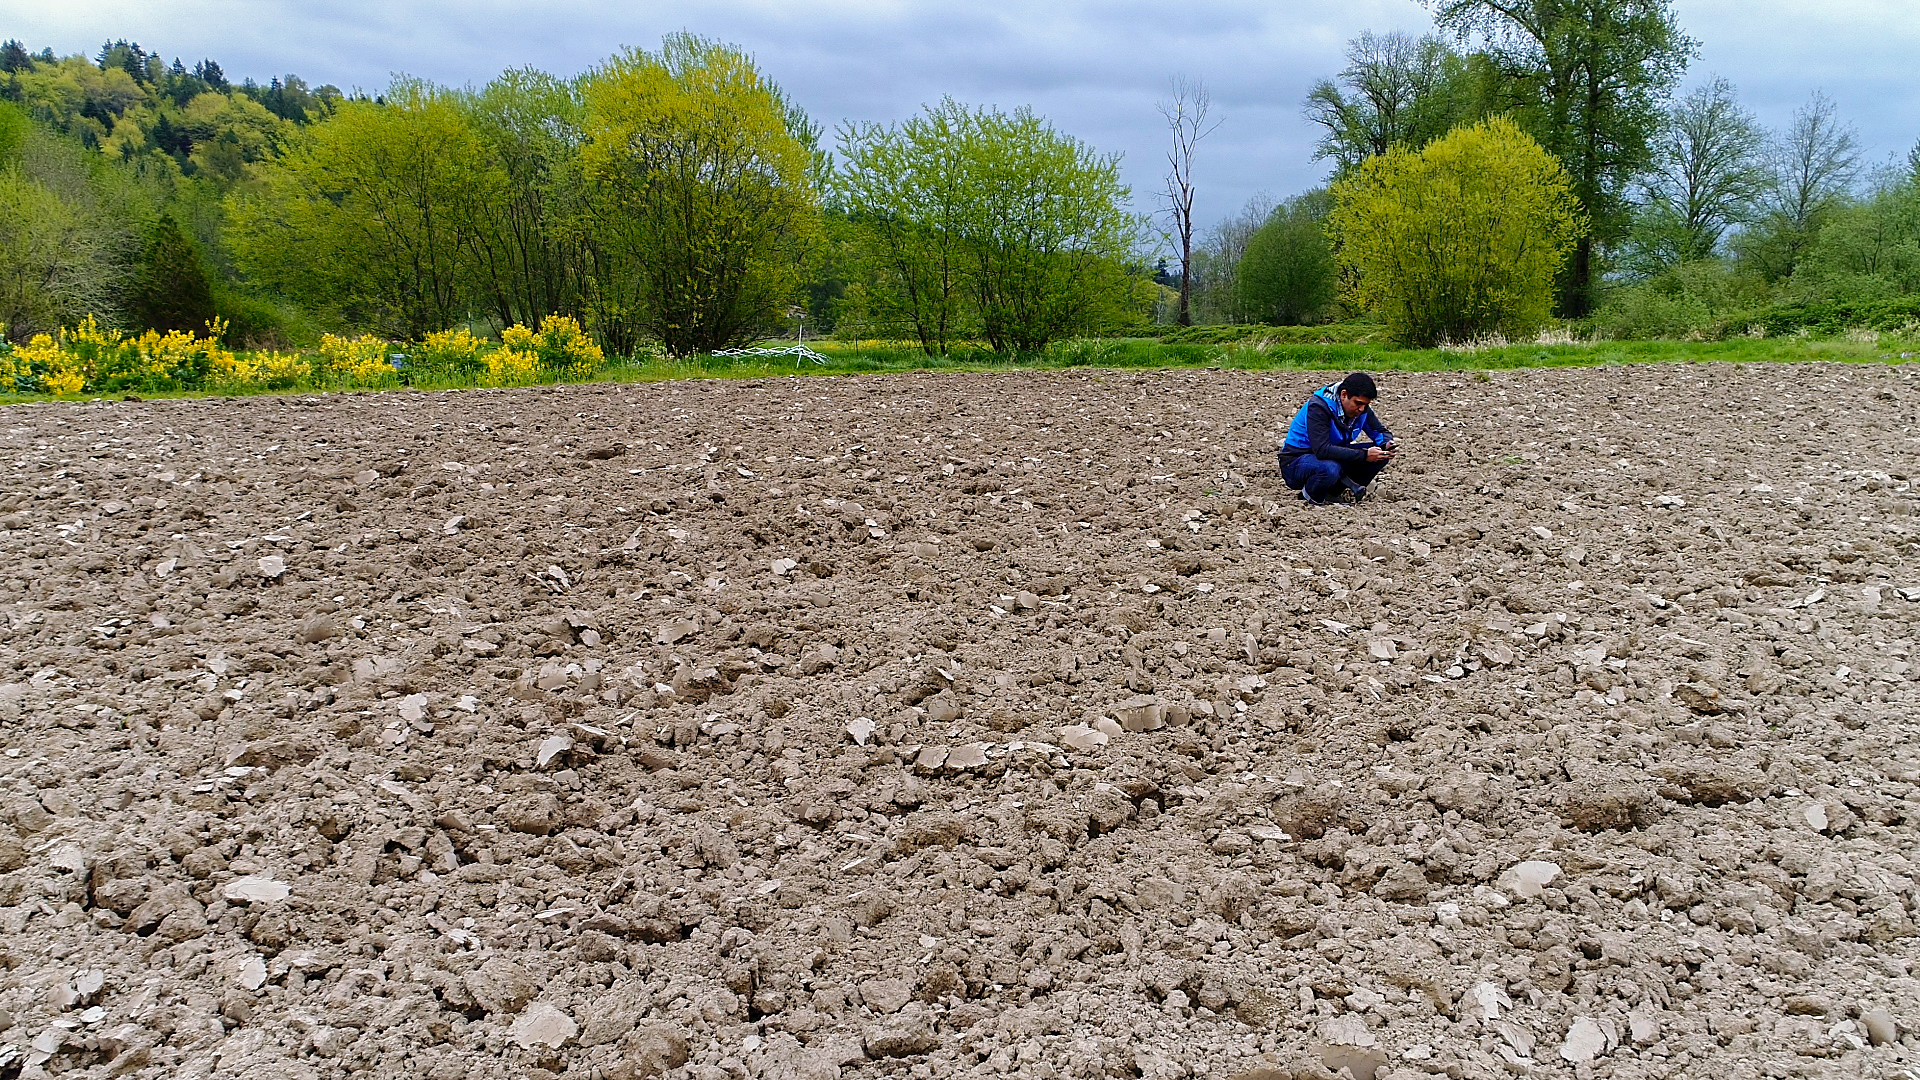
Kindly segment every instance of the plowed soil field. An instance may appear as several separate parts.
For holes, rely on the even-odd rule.
[[[1679,366],[1383,376],[1380,411],[1406,448],[1363,504],[1311,508],[1280,486],[1272,450],[1315,376],[1212,371],[1017,373],[19,406],[0,414],[0,1076],[549,1078],[1182,1077],[1904,1077],[1920,1076],[1920,834],[1914,493],[1920,387],[1907,367]]]

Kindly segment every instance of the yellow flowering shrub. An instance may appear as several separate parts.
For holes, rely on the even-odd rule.
[[[155,389],[194,385],[214,367],[213,359],[193,335],[178,331],[150,331],[126,341],[119,349],[105,353],[95,362],[92,381],[96,389],[120,389],[133,387]]]
[[[396,373],[388,359],[389,342],[371,337],[346,338],[326,333],[321,339],[319,373],[324,377],[357,385],[377,385],[393,381]]]
[[[134,338],[102,325],[91,315],[56,337],[40,334],[25,346],[11,350],[0,383],[13,392],[78,393],[83,391],[106,392],[132,389],[156,390],[197,388],[214,372],[232,361],[232,354],[218,343],[226,324],[218,319],[209,325],[206,338],[182,331],[149,331]]]
[[[75,327],[60,331],[56,346],[64,356],[60,361],[47,360],[60,368],[57,389],[53,380],[43,380],[41,390],[52,393],[77,393],[87,389],[100,390],[106,382],[117,388],[138,382],[139,356],[120,332],[100,326],[96,318],[90,314]]]
[[[84,388],[85,378],[77,360],[49,335],[35,335],[27,344],[9,348],[0,353],[0,387],[9,392],[67,394],[78,393]]]
[[[574,318],[558,315],[550,315],[542,319],[538,331],[517,324],[502,331],[502,340],[505,351],[530,354],[542,370],[574,378],[584,378],[594,373],[605,359],[602,351]]]
[[[538,379],[539,363],[535,353],[509,348],[502,348],[489,353],[485,359],[486,370],[482,378],[483,385],[493,387],[524,385]]]
[[[60,332],[60,346],[86,370],[91,371],[113,364],[126,339],[120,332],[100,326],[96,318],[89,313],[76,327]]]
[[[181,331],[149,331],[122,344],[113,363],[96,366],[93,388],[102,390],[133,389],[195,389],[217,371],[233,363],[233,354],[220,345],[219,339],[226,329],[226,322],[216,318],[208,327],[208,337],[201,337]]]
[[[28,394],[71,394],[137,390],[283,390],[299,386],[386,387],[401,381],[400,365],[407,363],[457,383],[512,387],[554,378],[591,378],[604,362],[604,355],[575,319],[557,315],[543,318],[537,330],[517,325],[503,333],[504,347],[492,348],[464,328],[426,335],[405,359],[393,355],[393,343],[375,337],[324,335],[316,352],[293,354],[265,351],[236,353],[219,344],[227,325],[215,318],[204,336],[182,331],[148,331],[134,337],[101,325],[93,316],[55,335],[40,334],[24,345],[11,346],[0,340],[0,392]]]
[[[216,361],[212,380],[215,384],[236,388],[289,389],[312,377],[312,365],[306,357],[269,351],[260,351],[249,354],[226,353]]]
[[[467,373],[475,370],[483,343],[464,327],[429,334],[413,348],[413,360],[424,368],[452,373]]]
[[[270,388],[290,388],[309,379],[312,373],[311,363],[304,356],[267,351],[254,354],[255,381],[260,385]]]

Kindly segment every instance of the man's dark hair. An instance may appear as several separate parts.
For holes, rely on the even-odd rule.
[[[1377,390],[1374,380],[1369,374],[1362,372],[1354,372],[1345,377],[1337,388],[1338,392],[1357,397],[1362,397],[1372,400],[1378,398]]]

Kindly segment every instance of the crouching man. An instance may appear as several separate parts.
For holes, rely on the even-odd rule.
[[[1365,497],[1368,486],[1394,458],[1398,442],[1370,409],[1378,393],[1372,376],[1356,371],[1336,385],[1324,386],[1311,396],[1294,417],[1278,455],[1284,481],[1289,488],[1300,490],[1302,500],[1316,504],[1336,503],[1344,492],[1357,501]]]

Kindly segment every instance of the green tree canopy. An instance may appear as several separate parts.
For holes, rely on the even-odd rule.
[[[116,311],[117,287],[124,272],[114,234],[100,229],[84,200],[68,199],[15,166],[0,167],[0,337],[16,341],[74,323],[89,314],[100,313],[111,319]]]
[[[841,168],[834,193],[848,215],[849,232],[861,266],[853,301],[857,317],[882,333],[912,337],[930,355],[946,354],[956,342],[979,337],[980,325],[972,285],[968,244],[980,230],[977,218],[982,212],[974,112],[949,99],[897,125],[852,125],[840,131]]]
[[[1734,86],[1725,79],[1713,79],[1678,102],[1667,114],[1667,124],[1653,145],[1653,160],[1644,182],[1645,200],[1642,210],[1658,239],[1641,251],[1645,261],[1659,267],[1714,257],[1727,230],[1750,219],[1766,184],[1766,133],[1734,96]]]
[[[1419,347],[1471,340],[1494,333],[1515,337],[1530,336],[1550,316],[1554,281],[1569,249],[1586,228],[1570,179],[1559,163],[1510,120],[1496,118],[1455,131],[1418,152],[1398,147],[1372,159],[1331,189],[1334,206],[1327,223],[1341,266],[1352,275],[1351,299],[1357,307],[1374,310],[1401,340]]]
[[[1126,209],[1130,193],[1118,178],[1118,155],[1101,155],[1024,108],[1008,113],[946,101],[899,125],[850,127],[841,131],[843,165],[836,188],[852,224],[864,271],[853,299],[861,317],[882,331],[910,333],[930,353],[944,353],[958,340],[982,337],[997,351],[1022,352],[1129,318],[1136,284],[1125,265],[1140,238],[1141,222]]]
[[[1643,195],[1626,248],[1625,266],[1638,277],[1650,276],[1681,263],[1713,258],[1729,228],[1750,220],[1765,188],[1765,134],[1749,112],[1739,106],[1731,83],[1717,77],[1693,91],[1674,106],[1656,143],[1649,171],[1642,183]]]
[[[1503,107],[1564,166],[1590,232],[1579,239],[1561,285],[1560,307],[1563,314],[1578,318],[1591,312],[1594,283],[1599,274],[1597,246],[1616,241],[1628,227],[1630,187],[1652,160],[1654,139],[1662,128],[1665,102],[1698,46],[1678,29],[1668,0],[1434,0],[1437,24],[1445,31],[1481,39],[1502,77]]]
[[[10,102],[0,101],[0,165],[4,165],[18,157],[31,130],[31,123],[24,112]]]
[[[16,128],[20,137],[12,154],[0,160],[0,334],[16,340],[69,325],[92,313],[111,325],[120,319],[128,270],[139,252],[142,223],[151,212],[137,187],[122,173],[98,167],[97,157],[40,125],[28,124]]]
[[[1874,189],[1863,199],[1828,207],[1825,220],[1795,268],[1790,291],[1796,299],[1818,301],[1891,299],[1902,296],[1920,295],[1920,179],[1910,169],[1886,173]]]
[[[1835,102],[1817,90],[1806,105],[1795,111],[1790,126],[1775,138],[1760,201],[1761,214],[1736,244],[1741,261],[1770,283],[1789,281],[1831,217],[1848,202],[1861,170],[1859,143],[1853,128],[1840,119]]]
[[[1482,57],[1468,57],[1455,52],[1436,36],[1416,37],[1398,31],[1379,35],[1367,31],[1348,44],[1346,65],[1335,79],[1318,81],[1307,98],[1305,116],[1325,129],[1314,156],[1333,160],[1337,175],[1345,175],[1367,159],[1398,145],[1417,150],[1459,125],[1483,116],[1489,75]]]
[[[237,192],[229,204],[230,241],[240,268],[258,283],[324,311],[410,337],[441,329],[465,317],[471,277],[471,252],[500,179],[454,95],[416,80],[401,79],[391,87],[382,104],[364,100],[345,101],[332,116],[306,130],[288,151],[264,170],[260,185]]]
[[[584,109],[577,84],[531,69],[509,70],[475,94],[464,96],[461,102],[492,166],[499,170],[503,182],[492,190],[495,197],[484,207],[485,226],[476,233],[473,254],[477,301],[502,325],[536,325],[542,317],[558,313],[582,318],[591,280],[582,218],[586,210],[578,171]],[[621,336],[620,328],[601,325],[599,329],[619,350],[629,351],[632,343]]]
[[[1323,227],[1333,204],[1326,189],[1319,189],[1293,198],[1277,208],[1248,242],[1235,276],[1241,310],[1246,320],[1282,326],[1325,321],[1337,296],[1337,273],[1333,254]]]
[[[744,53],[700,37],[669,35],[658,54],[628,49],[585,76],[583,170],[595,187],[596,300],[604,321],[628,321],[644,328],[677,356],[742,344],[773,323],[797,296],[809,248],[821,231],[816,130]]]
[[[1196,246],[1192,267],[1194,304],[1197,323],[1240,323],[1252,321],[1241,304],[1242,295],[1237,283],[1237,274],[1250,240],[1278,209],[1278,204],[1267,192],[1257,192],[1240,210],[1210,227]]]

